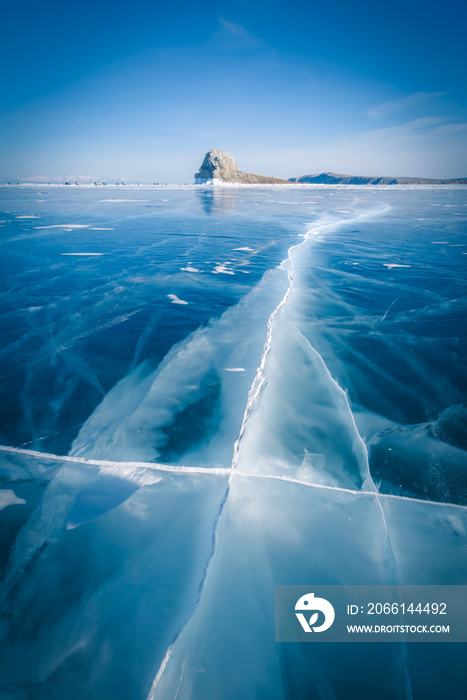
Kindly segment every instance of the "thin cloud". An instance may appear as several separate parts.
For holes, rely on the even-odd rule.
[[[392,100],[372,107],[365,115],[373,119],[382,119],[391,115],[412,110],[425,109],[434,105],[437,101],[446,96],[447,92],[417,92],[405,97]]]
[[[241,25],[219,17],[219,22],[223,29],[231,36],[239,40],[244,44],[254,47],[265,47],[267,46],[261,38],[250,32]]]
[[[324,172],[334,172],[343,174],[375,176],[406,176],[444,178],[465,177],[465,164],[467,160],[467,122],[446,123],[439,117],[426,117],[395,126],[367,131],[333,140],[308,145],[302,148],[258,149],[236,153],[239,163],[250,158],[251,164],[244,170],[272,173],[281,177],[293,177]]]
[[[351,137],[340,139],[343,142],[359,140],[363,138],[367,141],[379,141],[386,143],[395,140],[399,143],[402,138],[412,137],[421,133],[427,133],[439,127],[445,120],[441,117],[431,117],[431,116],[412,120],[408,122],[394,126],[386,127],[368,131]]]

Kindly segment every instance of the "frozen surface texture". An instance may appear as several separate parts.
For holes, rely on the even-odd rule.
[[[467,584],[466,269],[466,192],[455,188],[332,188],[297,185],[291,188],[98,188],[3,188],[0,232],[3,242],[0,306],[2,378],[0,469],[0,612],[0,698],[19,700],[290,700],[461,700],[467,696],[461,644],[275,644],[274,639],[274,585],[279,584]]]

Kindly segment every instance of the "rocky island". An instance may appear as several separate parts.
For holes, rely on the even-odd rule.
[[[210,150],[205,156],[201,166],[195,176],[195,183],[201,184],[215,180],[220,180],[223,182],[247,184],[291,184],[288,180],[248,173],[240,171],[235,158],[225,151],[214,150]]]

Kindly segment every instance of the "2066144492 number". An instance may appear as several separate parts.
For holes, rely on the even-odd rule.
[[[367,614],[375,614],[379,615],[384,614],[418,614],[423,614],[422,613],[435,615],[440,614],[446,614],[446,603],[428,603],[424,604],[420,603],[416,604],[412,603],[408,604],[402,603],[367,603]]]

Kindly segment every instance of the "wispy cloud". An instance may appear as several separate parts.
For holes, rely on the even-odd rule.
[[[221,17],[219,17],[219,22],[221,26],[227,34],[241,42],[243,45],[247,45],[251,47],[266,47],[267,45],[261,38],[250,32],[241,25]]]
[[[406,139],[413,139],[422,135],[427,135],[437,130],[446,121],[442,117],[428,116],[409,121],[405,123],[383,128],[371,130],[349,137],[341,139],[341,143],[351,142],[364,140],[368,143],[376,141],[382,143],[388,144],[394,141],[399,144]]]
[[[311,173],[316,174],[326,171],[355,175],[431,177],[436,178],[465,177],[465,164],[467,160],[467,122],[447,123],[439,117],[425,117],[398,125],[363,132],[297,149],[271,149],[267,151],[254,149],[243,157],[257,161],[244,169],[258,170],[262,165],[264,172],[270,172],[283,177],[289,177]],[[243,154],[237,153],[239,162]]]
[[[441,99],[447,95],[447,92],[417,92],[404,97],[399,98],[374,106],[367,112],[367,116],[373,119],[382,119],[395,114],[431,108],[437,104]]]

